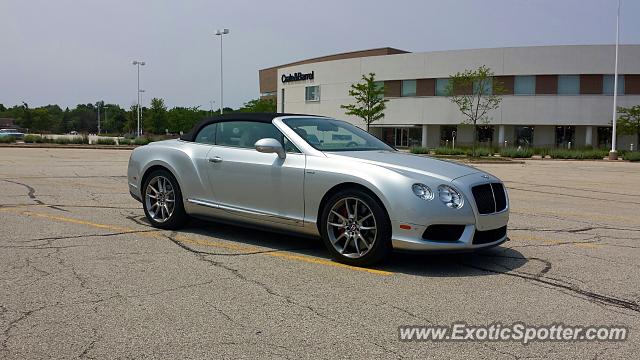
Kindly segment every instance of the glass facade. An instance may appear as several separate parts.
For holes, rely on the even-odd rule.
[[[436,87],[435,92],[436,96],[447,96],[447,88],[449,84],[449,79],[447,78],[440,78],[436,79]]]
[[[401,92],[401,96],[404,97],[416,96],[416,85],[417,81],[415,80],[402,80]]]
[[[536,77],[532,75],[530,76],[514,76],[514,95],[535,95]]]
[[[534,130],[534,126],[515,126],[515,145],[521,147],[527,147],[532,146],[533,142]]]
[[[386,143],[392,146],[397,147],[416,147],[421,145],[421,136],[422,136],[420,127],[399,127],[395,128],[384,128],[382,131],[382,140]]]
[[[598,147],[603,148],[611,148],[612,132],[612,128],[610,127],[598,127],[597,130],[597,143]]]
[[[613,95],[614,83],[614,75],[603,75],[603,94],[606,95]],[[617,94],[620,95],[624,95],[624,75],[618,75],[618,87]]]
[[[580,75],[558,75],[557,94],[560,95],[580,95]]]
[[[476,135],[478,142],[484,145],[489,145],[492,143],[494,130],[494,126],[488,125],[483,125],[477,127]]]
[[[556,126],[555,133],[555,143],[557,147],[568,148],[570,142],[572,148],[575,148],[575,128],[572,126]]]
[[[453,143],[453,138],[457,136],[457,126],[453,125],[444,125],[440,127],[440,146],[451,146]]]

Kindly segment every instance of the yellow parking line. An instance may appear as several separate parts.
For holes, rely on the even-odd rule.
[[[92,222],[75,218],[66,217],[31,211],[24,211],[13,208],[0,209],[0,210],[12,212],[23,215],[43,218],[56,221],[78,224],[98,228],[122,232],[130,232],[140,236],[158,239],[167,239],[158,231],[141,233],[136,229]],[[357,267],[339,263],[324,259],[303,255],[294,254],[282,251],[276,251],[272,252],[264,252],[260,254],[289,260],[342,268],[374,274],[387,276],[394,274],[391,272],[367,268]],[[190,238],[179,234],[175,239],[181,242],[244,252],[258,252],[262,250],[260,248],[216,241]]]

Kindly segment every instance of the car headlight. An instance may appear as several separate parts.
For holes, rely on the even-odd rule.
[[[414,194],[418,197],[424,200],[428,201],[433,199],[434,198],[434,194],[433,192],[427,185],[419,183],[415,183],[417,184],[413,184],[412,189]]]
[[[450,186],[446,185],[440,185],[438,188],[439,197],[442,202],[449,208],[458,209],[462,207],[464,203],[463,196],[454,188]]]

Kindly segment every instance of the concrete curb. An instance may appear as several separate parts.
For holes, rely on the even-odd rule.
[[[80,149],[91,149],[114,150],[131,150],[141,145],[99,145],[77,144],[0,144],[0,148],[57,148]]]

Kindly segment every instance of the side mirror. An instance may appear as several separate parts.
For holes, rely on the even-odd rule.
[[[282,145],[278,140],[271,138],[264,138],[259,140],[254,144],[255,148],[258,152],[267,153],[276,153],[280,159],[286,159],[286,153]]]

